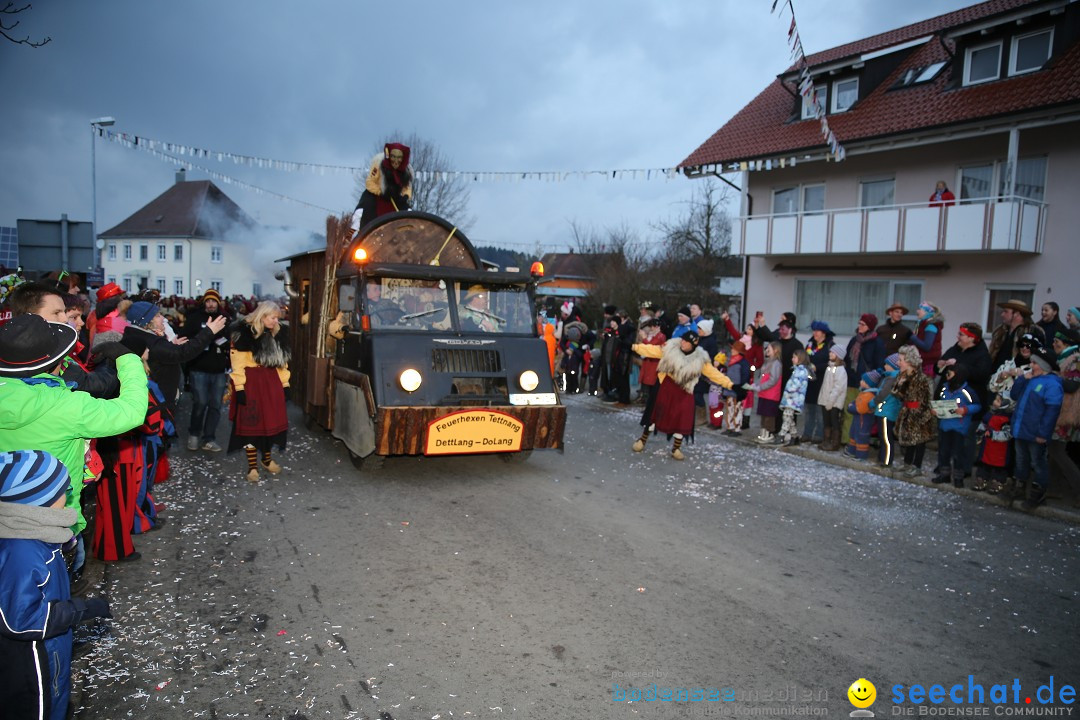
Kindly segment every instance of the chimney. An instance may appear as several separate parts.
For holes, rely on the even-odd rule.
[[[179,168],[176,172],[175,179],[176,183],[181,183],[186,181],[186,168]]]

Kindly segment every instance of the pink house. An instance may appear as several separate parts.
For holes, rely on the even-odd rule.
[[[989,328],[998,323],[996,303],[1015,297],[1035,308],[1052,299],[1064,309],[1080,303],[1080,3],[1063,0],[993,0],[807,56],[812,82],[829,124],[847,153],[839,163],[830,154],[811,106],[798,92],[799,68],[790,67],[679,165],[689,178],[742,171],[741,211],[733,251],[747,256],[744,290],[746,312],[763,311],[771,326],[783,311],[795,310],[804,329],[812,319],[824,319],[840,334],[852,333],[861,312],[883,313],[895,299],[912,310],[925,297],[945,311],[947,346],[961,321],[976,321]],[[937,181],[945,181],[956,201],[930,203]]]

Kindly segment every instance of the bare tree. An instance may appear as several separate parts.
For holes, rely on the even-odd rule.
[[[732,234],[732,220],[725,206],[730,200],[730,189],[718,185],[713,179],[709,178],[695,186],[690,200],[686,201],[686,214],[676,220],[658,222],[655,228],[662,233],[669,250],[679,256],[689,256],[707,259],[729,256]]]
[[[694,188],[691,198],[685,203],[686,213],[677,219],[659,222],[654,227],[663,235],[664,251],[654,264],[653,273],[658,296],[667,298],[680,297],[698,303],[707,308],[726,305],[729,301],[717,293],[718,279],[729,262],[732,233],[732,218],[725,206],[730,200],[730,191],[709,178]]]
[[[452,161],[432,142],[421,137],[414,132],[407,135],[397,132],[388,135],[373,152],[381,153],[386,143],[393,142],[401,143],[410,147],[410,165],[414,174],[412,189],[412,209],[434,214],[446,219],[465,230],[476,220],[468,214],[470,195],[467,178],[452,174],[454,169]],[[365,190],[366,174],[357,178],[357,198]]]
[[[24,44],[34,48],[38,48],[47,44],[51,41],[51,37],[46,37],[40,41],[31,41],[29,36],[22,39],[16,39],[9,33],[15,29],[19,24],[19,19],[10,24],[4,21],[6,17],[11,17],[30,9],[33,7],[29,4],[23,7],[19,8],[14,7],[14,3],[9,2],[0,9],[0,34],[9,41],[16,44]]]
[[[650,259],[648,249],[632,229],[624,225],[606,229],[601,232],[580,226],[575,220],[570,225],[576,251],[587,258],[593,272],[594,283],[585,306],[591,320],[599,320],[601,306],[612,305],[627,312],[635,318],[639,302],[645,298],[649,281]]]

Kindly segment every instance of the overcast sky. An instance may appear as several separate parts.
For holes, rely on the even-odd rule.
[[[541,4],[487,1],[386,3],[187,0],[183,2],[35,0],[12,34],[53,40],[40,49],[0,42],[0,85],[3,89],[4,135],[0,148],[0,225],[14,226],[17,219],[91,219],[91,119],[114,115],[118,131],[202,148],[291,161],[366,167],[379,141],[391,131],[415,132],[435,144],[462,170],[533,172],[673,167],[743,107],[791,63],[786,38],[789,18],[769,14],[771,0],[547,0]],[[477,245],[494,244],[526,251],[568,249],[571,221],[588,230],[627,226],[644,241],[656,241],[653,223],[679,215],[698,181],[658,179],[472,182],[468,235]],[[973,4],[956,0],[795,0],[796,17],[807,54]],[[165,190],[173,182],[176,165],[99,138],[96,159],[98,231],[106,231]],[[247,168],[205,159],[194,161],[223,174],[322,207],[350,212],[356,203],[356,183],[351,177]],[[215,180],[240,206],[262,223],[296,227],[299,246],[306,232],[322,232],[326,213]],[[206,179],[196,169],[187,178]]]

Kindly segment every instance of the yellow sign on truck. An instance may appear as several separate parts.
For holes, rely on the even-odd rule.
[[[424,453],[428,455],[497,452],[515,452],[520,450],[524,426],[520,420],[506,413],[490,410],[469,410],[444,415],[433,420],[428,424]]]

